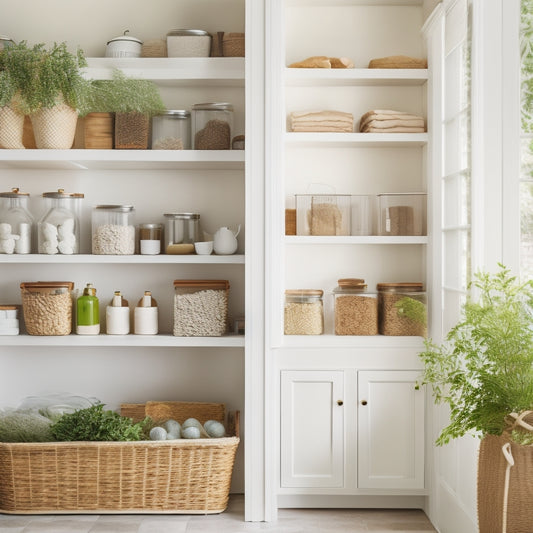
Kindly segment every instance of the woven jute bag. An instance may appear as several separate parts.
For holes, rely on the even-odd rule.
[[[24,115],[18,113],[9,106],[0,107],[0,148],[9,149],[24,149],[23,139],[24,123]]]
[[[479,452],[477,485],[479,533],[533,533],[533,517],[531,513],[531,504],[533,500],[533,446],[527,446],[518,444],[510,439],[511,431],[516,428],[533,433],[533,411],[524,411],[519,415],[511,413],[508,427],[501,436],[487,435],[482,439]]]
[[[43,108],[31,115],[31,119],[37,148],[42,149],[70,149],[73,144],[76,128],[78,115],[76,110],[65,104],[60,104],[50,108]]]

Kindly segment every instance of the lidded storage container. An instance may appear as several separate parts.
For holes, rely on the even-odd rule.
[[[192,105],[192,131],[194,142],[194,149],[199,150],[223,150],[230,149],[233,131],[233,105],[228,103],[202,103]]]
[[[53,281],[49,282],[24,282],[20,284],[24,320],[28,335],[67,335],[71,333],[72,327],[72,303],[71,292],[74,286],[74,282]]]
[[[375,201],[375,197],[368,195],[351,195],[351,236],[368,236],[373,234],[372,228],[373,218],[373,208]]]
[[[27,254],[31,253],[31,239],[33,218],[27,209],[29,194],[20,192],[19,188],[14,188],[10,191],[0,193],[0,253],[11,254]]]
[[[335,335],[378,335],[378,308],[377,293],[367,293],[367,286],[363,279],[347,278],[338,280],[338,285],[333,292],[335,300]]]
[[[106,46],[105,57],[122,58],[137,58],[141,56],[142,44],[144,43],[139,39],[132,36],[126,35],[130,30],[125,30],[123,35],[114,38],[108,41]]]
[[[133,223],[134,213],[134,207],[130,205],[98,205],[93,208],[92,217],[92,253],[99,255],[132,255],[135,251],[135,228]]]
[[[225,335],[227,328],[229,282],[225,280],[174,280],[174,287],[175,292],[174,301],[174,318],[173,335],[178,336],[220,336]]]
[[[378,203],[379,235],[398,236],[417,236],[426,235],[426,199],[427,195],[424,193],[386,193],[377,195]]]
[[[157,150],[165,149],[168,150],[177,150],[190,149],[191,125],[190,112],[185,110],[167,110],[166,112],[152,117],[152,149]]]
[[[351,196],[334,194],[330,195],[318,194],[304,194],[300,195],[296,195],[296,214],[297,218],[296,225],[297,235],[328,236],[346,236],[350,235],[351,227]]]
[[[297,290],[285,290],[285,297],[284,320],[284,331],[285,335],[318,335],[323,334],[324,330],[323,290],[303,289]]]
[[[196,213],[179,213],[165,213],[166,222],[165,227],[165,250],[167,254],[172,253],[194,253],[194,242],[201,241],[200,219],[200,215]]]
[[[79,193],[67,193],[61,188],[56,192],[45,192],[42,196],[47,201],[48,209],[43,217],[38,223],[38,249],[40,254],[77,254],[80,250],[80,227],[81,205],[85,194]]]
[[[173,29],[168,32],[166,37],[167,41],[167,53],[168,57],[209,57],[211,46],[211,36],[207,31],[194,29]]]
[[[156,255],[161,253],[161,246],[163,234],[163,225],[159,223],[144,223],[139,225],[139,252],[143,255]]]
[[[420,336],[425,337],[427,333],[427,296],[423,289],[423,284],[415,282],[405,282],[401,283],[381,283],[377,284],[378,296],[379,333],[384,335],[397,336]]]

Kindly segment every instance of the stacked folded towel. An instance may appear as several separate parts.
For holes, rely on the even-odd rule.
[[[336,111],[329,111],[307,112],[292,112],[289,116],[289,129],[293,132],[333,132],[352,133],[354,125],[353,115],[351,113]]]
[[[420,59],[402,55],[397,55],[395,56],[391,56],[373,59],[369,62],[368,68],[389,69],[427,69],[427,59]]]
[[[367,133],[420,133],[425,132],[425,126],[423,117],[403,112],[391,110],[371,110],[362,116],[360,122],[359,131]]]

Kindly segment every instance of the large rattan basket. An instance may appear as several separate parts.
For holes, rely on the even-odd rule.
[[[226,425],[230,437],[208,439],[124,442],[62,442],[40,443],[0,443],[0,512],[15,514],[106,513],[146,513],[211,514],[223,512],[227,506],[234,460],[239,441],[239,412],[229,416]],[[195,417],[203,423],[208,419],[225,420],[224,404],[168,402],[149,402],[145,404],[126,404],[122,406],[122,413],[135,419],[143,418],[146,413],[185,413],[177,417],[180,422],[189,417]]]

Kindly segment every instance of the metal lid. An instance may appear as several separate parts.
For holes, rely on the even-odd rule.
[[[178,219],[193,219],[195,220],[200,218],[200,214],[194,213],[165,213],[164,216],[169,218]]]
[[[11,188],[13,189],[9,192],[2,192],[0,193],[0,197],[8,198],[12,198],[29,197],[29,193],[24,193],[20,192],[19,188]]]
[[[142,229],[160,229],[164,226],[160,223],[141,223],[143,224],[139,224],[139,228]]]
[[[190,112],[186,110],[166,110],[166,111],[155,116],[168,116],[174,118],[182,119],[186,119],[190,117]]]
[[[125,30],[123,35],[111,39],[107,42],[108,46],[111,42],[121,41],[125,41],[134,42],[138,43],[142,45],[143,43],[141,40],[132,36],[126,35],[129,31],[130,30]]]
[[[423,283],[415,282],[401,282],[397,283],[377,283],[377,290],[381,291],[390,292],[423,292]]]
[[[210,38],[210,34],[207,31],[195,29],[171,29],[167,34],[167,36],[209,36]]]
[[[233,111],[233,104],[225,102],[220,103],[201,103],[192,105],[192,110],[204,110]]]
[[[392,193],[381,193],[377,194],[378,198],[380,196],[408,196],[421,195],[425,195],[428,193],[422,192],[396,192]]]
[[[44,198],[84,198],[84,194],[82,193],[67,193],[62,189],[58,189],[58,191],[56,192],[46,192],[42,194],[43,199]]]
[[[124,213],[133,211],[134,207],[131,205],[96,205],[93,209],[105,210],[117,212],[124,212]]]

